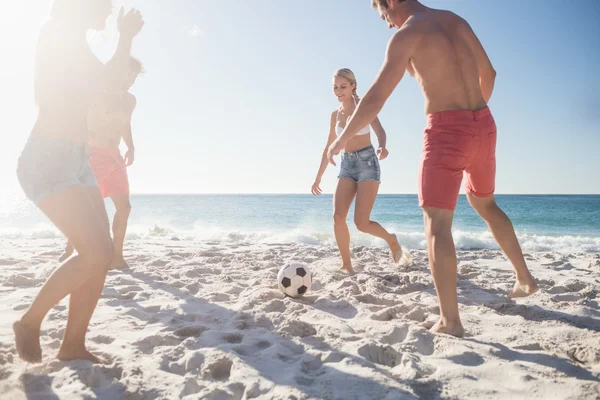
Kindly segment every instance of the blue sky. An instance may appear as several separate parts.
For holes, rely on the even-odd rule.
[[[331,91],[331,73],[342,66],[353,69],[358,79],[360,95],[365,93],[379,69],[390,32],[366,0],[318,0],[286,1],[264,0],[229,2],[201,0],[126,0],[124,5],[141,9],[147,23],[134,46],[134,54],[144,62],[147,73],[132,89],[139,100],[133,123],[137,162],[129,169],[132,191],[140,193],[309,193],[328,134],[329,115],[338,105]],[[466,18],[482,41],[498,73],[495,91],[490,104],[499,127],[497,193],[600,193],[600,110],[600,79],[597,74],[600,57],[600,1],[584,0],[568,3],[558,0],[500,1],[463,0],[429,1],[424,5],[449,9]],[[0,153],[0,186],[18,191],[14,170],[19,152],[36,118],[32,92],[32,63],[37,29],[48,8],[48,0],[29,0],[27,5],[12,0],[0,16],[0,42],[12,61],[0,64],[1,106],[9,114],[3,117],[3,144]],[[415,193],[425,117],[422,95],[415,81],[406,75],[379,116],[388,134],[389,158],[382,163],[382,193]],[[92,36],[89,42],[100,58],[106,60],[115,44],[114,21],[105,32]],[[333,192],[337,171],[330,165],[321,185],[325,192]]]

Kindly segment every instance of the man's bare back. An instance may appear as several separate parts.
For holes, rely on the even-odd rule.
[[[483,56],[481,45],[466,21],[452,12],[441,10],[426,9],[409,17],[402,29],[410,30],[420,44],[416,46],[411,54],[407,70],[411,76],[415,77],[419,83],[425,96],[425,110],[427,114],[448,110],[475,110],[484,108],[486,104],[480,85],[479,76],[479,63],[487,60],[477,60]]]

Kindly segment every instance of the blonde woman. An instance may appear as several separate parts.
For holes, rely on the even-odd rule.
[[[338,179],[333,199],[333,219],[335,236],[342,260],[341,270],[353,274],[353,269],[350,253],[350,235],[346,220],[352,202],[356,196],[354,221],[358,230],[367,233],[385,240],[390,248],[394,262],[400,262],[402,258],[408,262],[408,255],[403,252],[396,235],[390,233],[378,223],[370,219],[371,211],[378,193],[381,173],[379,161],[384,159],[389,155],[386,146],[386,133],[377,117],[346,144],[342,157]],[[347,120],[351,117],[360,99],[357,94],[357,82],[354,74],[350,69],[344,68],[336,71],[333,76],[333,91],[341,105],[331,113],[330,128],[327,142],[316,178],[311,190],[313,195],[319,195],[323,192],[320,187],[321,179],[328,165],[327,150],[344,128]],[[371,141],[371,127],[378,138],[378,147],[376,151]]]

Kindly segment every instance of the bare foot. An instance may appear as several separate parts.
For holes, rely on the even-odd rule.
[[[40,339],[40,326],[30,326],[21,321],[18,321],[13,324],[13,329],[15,337],[15,344],[17,352],[20,358],[29,363],[40,363],[42,360],[42,353],[39,339]]]
[[[533,294],[538,291],[538,285],[531,275],[528,280],[523,280],[522,282],[518,281],[515,284],[512,290],[507,297],[510,299],[525,297],[529,296]]]
[[[404,251],[399,243],[398,239],[396,235],[392,235],[391,234],[392,238],[389,245],[393,260],[395,264],[404,265],[409,265],[413,262],[411,257],[408,251]]]
[[[96,364],[106,364],[106,362],[91,353],[84,348],[68,350],[61,349],[56,357],[59,361],[71,361],[80,360],[89,361]]]
[[[349,274],[353,274],[354,272],[352,265],[343,265],[340,267],[340,271]]]
[[[117,269],[126,269],[131,268],[121,255],[120,257],[116,256],[113,260],[109,268],[110,269],[112,270]]]
[[[441,319],[429,330],[434,333],[439,333],[448,334],[457,337],[462,338],[464,335],[464,329],[460,321],[454,323],[450,323]]]

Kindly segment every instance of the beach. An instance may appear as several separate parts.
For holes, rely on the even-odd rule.
[[[499,250],[491,248],[458,249],[458,285],[459,305],[466,336],[462,339],[428,332],[440,314],[425,251],[416,240],[409,248],[415,263],[407,268],[393,264],[385,246],[354,243],[352,253],[356,274],[349,276],[339,272],[339,254],[329,239],[284,236],[232,233],[201,237],[156,226],[128,236],[125,253],[132,269],[111,271],[88,333],[89,349],[106,361],[106,366],[82,361],[64,362],[54,360],[64,330],[67,313],[67,299],[51,311],[42,327],[43,363],[29,366],[16,357],[11,325],[31,302],[39,287],[56,266],[65,241],[60,235],[40,228],[25,235],[6,235],[0,239],[0,391],[3,399],[46,398],[159,399],[519,399],[600,399],[600,252],[589,250],[525,251],[527,263],[539,283],[540,291],[527,299],[508,300],[506,296],[515,281],[510,264]],[[276,273],[289,260],[305,263],[313,273],[313,287],[303,298],[286,298],[277,288]],[[593,235],[584,240],[588,247],[596,243]],[[556,237],[554,242],[577,239]]]

